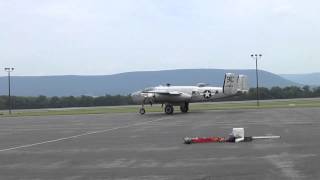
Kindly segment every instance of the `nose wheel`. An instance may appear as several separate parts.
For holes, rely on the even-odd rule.
[[[142,103],[142,105],[140,109],[139,108],[139,112],[142,116],[143,115],[147,112],[146,111],[144,107],[146,98],[145,98]]]
[[[141,115],[145,114],[146,110],[145,112],[145,108],[141,107],[143,108],[140,108],[139,112]]]

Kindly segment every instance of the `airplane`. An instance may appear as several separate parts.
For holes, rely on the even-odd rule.
[[[212,101],[216,99],[239,95],[247,93],[249,89],[248,86],[248,80],[246,75],[239,75],[237,76],[233,73],[226,73],[225,75],[223,87],[215,87],[209,86],[204,83],[200,83],[195,86],[173,86],[170,84],[163,86],[159,86],[147,88],[141,91],[134,92],[131,96],[133,101],[138,104],[142,105],[139,112],[142,115],[146,113],[144,106],[146,104],[160,104],[165,105],[164,110],[165,114],[173,114],[174,110],[174,106],[180,106],[180,111],[183,113],[187,113],[189,110],[189,103],[200,102],[208,102]]]

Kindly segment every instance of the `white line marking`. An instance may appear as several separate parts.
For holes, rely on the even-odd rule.
[[[45,144],[61,141],[66,140],[82,137],[83,136],[95,134],[107,132],[116,130],[121,129],[137,126],[146,124],[150,123],[164,120],[168,120],[170,118],[166,117],[168,118],[162,118],[154,120],[147,121],[139,123],[137,123],[130,125],[122,126],[109,129],[97,131],[88,132],[72,136],[70,136],[62,138],[46,141],[30,144],[23,145],[9,148],[4,149],[0,149],[0,152],[2,152],[19,149],[31,147],[40,145]]]

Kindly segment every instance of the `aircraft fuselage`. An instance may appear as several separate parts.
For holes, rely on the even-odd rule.
[[[145,114],[144,104],[165,104],[164,110],[166,114],[172,114],[174,110],[172,106],[180,106],[181,112],[188,112],[189,108],[189,103],[200,102],[212,101],[216,99],[222,98],[248,92],[247,77],[243,75],[236,76],[232,73],[226,73],[224,80],[223,87],[215,87],[207,86],[204,84],[198,84],[198,86],[173,86],[169,85],[163,86],[158,86],[144,89],[144,90],[136,92],[131,95],[134,102],[142,105],[140,110],[140,114]]]

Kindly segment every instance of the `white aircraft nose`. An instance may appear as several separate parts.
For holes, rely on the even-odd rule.
[[[141,91],[136,91],[138,92],[135,92],[130,95],[135,96],[142,94],[141,93]]]
[[[141,103],[143,99],[143,96],[141,95],[141,91],[138,91],[131,94],[131,96],[132,100],[136,103]]]

